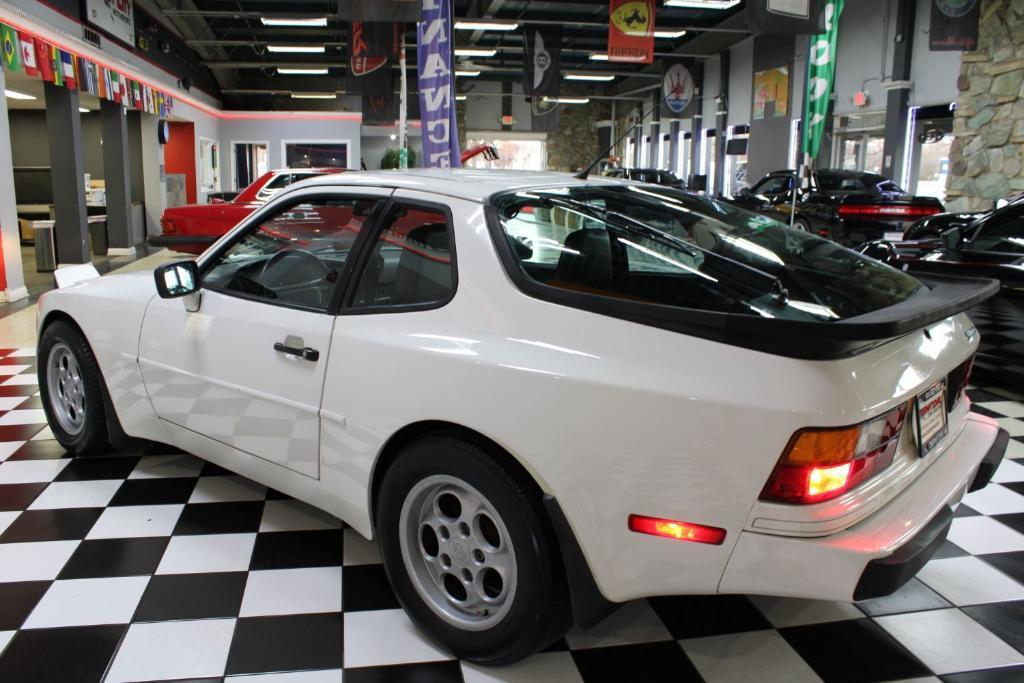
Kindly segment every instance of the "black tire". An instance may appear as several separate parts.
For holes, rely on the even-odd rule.
[[[523,475],[512,472],[486,451],[461,439],[447,436],[431,436],[407,446],[385,473],[377,499],[375,521],[384,567],[397,597],[414,623],[434,642],[459,658],[490,665],[510,664],[529,656],[563,636],[571,622],[565,574],[554,531],[542,507],[541,494],[533,482]],[[485,630],[471,630],[457,627],[442,619],[427,603],[414,586],[402,557],[400,521],[402,508],[407,496],[418,482],[435,475],[447,475],[464,481],[483,494],[506,526],[515,554],[517,587],[507,612],[496,624]]]
[[[793,225],[794,229],[796,229],[806,233],[812,233],[810,223],[805,219],[797,217],[794,221]]]
[[[47,326],[40,337],[37,352],[37,369],[41,398],[49,425],[57,441],[69,452],[77,456],[87,455],[108,449],[109,445],[103,397],[102,377],[94,355],[88,343],[78,329],[65,320],[57,320]],[[69,349],[78,365],[84,391],[84,423],[76,434],[65,429],[57,417],[51,397],[48,379],[51,354],[59,344]]]

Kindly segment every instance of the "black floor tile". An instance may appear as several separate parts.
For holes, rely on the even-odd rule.
[[[124,480],[132,472],[139,460],[137,457],[100,457],[74,458],[53,481],[109,480]]]
[[[1024,551],[979,555],[979,558],[995,567],[1013,578],[1020,583],[1024,585]]]
[[[6,459],[9,461],[53,459],[68,458],[73,457],[56,441],[57,440],[49,440],[30,441],[22,446],[10,456]]]
[[[939,548],[934,555],[932,559],[942,559],[967,556],[969,554],[958,546],[947,539]]]
[[[0,658],[0,681],[62,683],[80,683],[101,681],[126,626],[95,626],[19,631],[8,645]]]
[[[27,483],[23,484],[0,484],[0,511],[18,511],[25,510],[38,496],[48,485],[48,483]]]
[[[990,603],[961,608],[972,617],[990,631],[1024,654],[1024,601],[1011,601],[1009,602]]]
[[[41,422],[40,424],[15,425],[4,425],[0,426],[0,441],[6,442],[17,441],[29,441],[47,426]]]
[[[918,579],[914,578],[893,594],[880,598],[858,602],[857,606],[869,616],[878,616],[951,607],[950,603]]]
[[[41,396],[29,396],[24,402],[20,403],[16,408],[20,410],[25,409],[44,409],[44,405]]]
[[[125,538],[85,540],[79,545],[61,572],[59,579],[76,579],[152,575],[157,568],[169,541],[169,537],[147,537],[145,538]]]
[[[344,678],[345,683],[460,683],[464,681],[459,663],[455,661],[425,662],[424,663],[345,669]]]
[[[209,476],[227,476],[236,474],[220,466],[210,462],[204,462],[200,475],[204,477]]]
[[[972,403],[1006,401],[1005,397],[999,395],[983,389],[979,389],[968,389],[966,392]],[[972,411],[974,408],[972,405]]]
[[[943,683],[1021,683],[1024,679],[1024,665],[998,668],[940,676]]]
[[[5,386],[0,386],[0,396],[6,397],[23,396],[29,397],[36,393],[40,389],[35,385],[7,385]]]
[[[151,578],[136,611],[134,621],[155,621],[231,617],[238,615],[246,584],[247,572],[228,572],[173,575],[156,575]]]
[[[186,503],[190,497],[195,486],[197,479],[193,477],[185,478],[168,478],[134,479],[125,480],[111,501],[109,506],[157,505]]]
[[[32,582],[18,582],[0,583],[0,631],[19,629],[51,584],[49,581],[34,581]]]
[[[678,643],[671,641],[577,650],[571,653],[577,667],[585,683],[621,683],[625,681],[642,681],[646,683],[702,681],[701,677]]]
[[[858,619],[779,629],[780,633],[805,661],[826,681],[839,683],[852,682],[883,681],[928,676],[931,671],[870,619]]]
[[[237,623],[227,663],[226,674],[337,668],[342,667],[343,617],[341,613],[328,613],[268,617],[240,618]]]
[[[980,516],[980,513],[965,504],[960,504],[954,511],[954,517],[963,517]]]
[[[675,639],[693,638],[773,628],[771,624],[746,596],[692,596],[690,597],[661,597],[648,599],[650,604]]]
[[[0,543],[56,541],[61,540],[80,540],[84,538],[102,513],[103,508],[71,508],[67,509],[39,510],[27,510],[21,513],[0,537]]]
[[[319,530],[313,531],[276,532],[258,534],[256,540],[251,562],[250,569],[254,570],[328,566],[342,565],[342,530]]]
[[[1008,482],[1000,484],[1010,489],[1019,494],[1024,495],[1024,482]]]
[[[388,581],[382,564],[345,566],[343,569],[342,587],[343,593],[343,608],[345,612],[372,610],[393,609],[401,607]]]
[[[173,532],[176,535],[238,533],[249,533],[258,531],[263,513],[263,501],[246,501],[241,502],[207,503],[186,505]]]

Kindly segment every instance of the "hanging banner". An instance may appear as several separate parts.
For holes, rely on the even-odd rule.
[[[2,37],[3,53],[4,66],[10,70],[16,70],[20,69],[20,47],[16,31],[8,26],[4,25],[0,27],[0,37]]]
[[[53,82],[54,76],[52,57],[49,44],[36,37],[34,42],[35,54],[35,63],[38,70],[39,77],[43,80],[49,82]]]
[[[417,25],[417,61],[421,127],[423,146],[423,164],[428,167],[457,167],[461,165],[456,117],[455,95],[454,91],[455,79],[452,69],[453,59],[451,35],[451,0],[422,0],[422,19]]]
[[[932,0],[929,36],[929,50],[934,51],[972,51],[977,49],[980,9],[980,0]]]
[[[86,0],[86,20],[90,23],[131,46],[135,46],[135,33],[133,0]]]
[[[751,32],[758,34],[770,33],[779,34],[810,34],[823,32],[824,28],[821,21],[822,0],[747,0],[746,5],[747,25]]]
[[[692,118],[697,100],[696,83],[691,69],[693,64],[693,60],[664,59],[663,64],[663,69],[661,107],[661,116],[668,118]]]
[[[19,32],[19,38],[21,57],[21,63],[25,74],[31,77],[36,77],[38,73],[36,61],[34,42],[34,37],[25,33]]]
[[[608,61],[613,62],[638,63],[649,64],[653,62],[654,54],[655,0],[610,0],[609,12]]]
[[[829,104],[833,88],[836,63],[836,53],[839,19],[844,6],[844,0],[827,0],[824,9],[825,32],[812,36],[808,56],[807,77],[802,130],[801,149],[807,161],[813,161],[818,153],[824,132]]]
[[[344,20],[374,22],[418,22],[421,18],[421,0],[349,0],[338,3],[337,18]]]
[[[361,93],[363,123],[369,125],[392,125],[397,117],[397,101],[394,91],[394,65],[397,61],[401,34],[399,24],[387,22],[367,22],[353,21],[351,27],[349,46],[349,65],[346,89],[349,93]]]
[[[560,26],[544,26],[529,24],[524,26],[524,39],[525,43],[523,91],[527,96],[540,95],[555,97],[560,93],[561,73],[561,56],[560,51],[562,31]]]

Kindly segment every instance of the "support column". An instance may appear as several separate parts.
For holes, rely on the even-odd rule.
[[[19,226],[17,214],[13,169],[13,160],[10,136],[10,127],[6,97],[3,93],[5,86],[5,71],[0,67],[0,260],[0,301],[15,301],[27,297],[28,293],[25,285],[21,252]]]
[[[716,107],[715,174],[713,186],[719,195],[724,195],[724,185],[726,161],[728,102],[731,51],[727,49],[719,53],[720,74],[719,83],[719,94],[716,100]]]
[[[661,158],[661,88],[652,92],[651,103],[650,105],[653,109],[650,126],[652,146],[650,158],[650,168],[661,168],[663,160]]]
[[[132,236],[131,215],[131,206],[130,163],[127,124],[124,108],[118,103],[101,98],[102,143],[107,216],[108,256],[135,256],[135,250]]]
[[[78,91],[45,82],[46,118],[53,189],[55,226],[54,235],[58,265],[89,263],[90,259],[87,218]]]
[[[890,89],[887,98],[885,133],[883,152],[882,175],[899,183],[904,161],[906,156],[905,141],[907,130],[907,116],[910,90],[909,86]],[[893,53],[892,79],[897,82],[910,80],[911,71],[914,24],[916,3],[912,0],[898,0]]]
[[[671,171],[682,177],[682,169],[677,167],[677,162],[679,154],[679,142],[680,124],[679,120],[672,120],[670,126],[670,138],[669,153],[670,157],[668,167]]]
[[[691,157],[690,172],[691,176],[697,175],[700,170],[703,138],[703,101],[704,95],[703,88],[705,63],[702,61],[694,65],[694,75],[695,83],[693,113],[691,121],[691,147],[690,151]]]

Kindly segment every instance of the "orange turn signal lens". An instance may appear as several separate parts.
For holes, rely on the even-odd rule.
[[[628,519],[628,527],[631,531],[680,540],[716,545],[722,545],[727,534],[724,529],[686,522],[635,515],[630,515]]]
[[[831,430],[806,430],[797,433],[788,449],[787,456],[788,463],[794,465],[827,465],[849,461],[855,456],[861,429],[859,425],[853,427]]]

